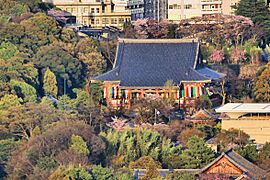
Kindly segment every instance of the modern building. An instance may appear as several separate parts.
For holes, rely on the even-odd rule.
[[[149,18],[157,20],[166,19],[167,19],[168,10],[167,8],[167,4],[168,0],[128,0],[128,8],[131,12],[132,21],[143,18]]]
[[[201,10],[202,6],[201,4],[201,0],[180,0],[182,1],[176,0],[168,0],[168,20],[175,22],[180,21],[178,20],[186,19],[199,16],[202,16],[202,12]]]
[[[127,7],[127,0],[67,0],[43,0],[46,2],[53,3],[57,7],[64,11],[69,12],[71,15],[76,17],[76,22],[78,25],[82,25],[91,27],[96,28],[101,28],[107,26],[114,26],[119,28],[123,27],[124,22],[130,21],[131,15]]]
[[[145,0],[128,0],[128,2],[127,6],[131,13],[131,19],[132,21],[136,21],[137,19],[141,19],[145,18]]]
[[[200,73],[202,62],[198,40],[182,39],[119,39],[115,63],[112,70],[108,72],[93,78],[92,82],[98,81],[103,83],[104,89],[104,97],[109,105],[116,108],[123,106],[129,108],[136,99],[151,95],[155,95],[163,97],[173,97],[176,103],[186,107],[193,106],[195,99],[202,95],[205,92],[204,85],[212,80],[212,76],[216,77],[221,75],[207,68]],[[164,84],[169,80],[171,80],[173,84],[173,89],[167,89]]]
[[[186,19],[194,17],[200,17],[210,15],[217,15],[222,13],[222,0],[168,0],[168,20],[175,22],[179,21],[183,19]]]
[[[222,129],[228,129],[233,128],[237,129],[242,130],[250,136],[250,139],[254,139],[258,144],[263,144],[266,142],[270,142],[270,104],[248,103],[229,103],[217,109],[216,108],[216,112],[221,113],[225,113],[227,117],[222,118]]]

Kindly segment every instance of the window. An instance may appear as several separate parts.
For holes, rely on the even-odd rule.
[[[71,8],[71,13],[74,13],[75,12],[75,8]]]
[[[95,23],[94,19],[92,19],[90,20],[91,24],[95,24]]]
[[[173,9],[173,5],[169,5],[169,9]]]
[[[100,23],[99,24],[99,19],[96,19],[96,24],[99,25]]]
[[[102,20],[102,24],[106,24],[104,25],[109,24],[109,19],[107,18],[103,18]]]
[[[117,18],[112,18],[111,20],[111,24],[117,24]]]
[[[91,8],[91,13],[95,13],[95,9],[93,8]]]
[[[88,9],[86,8],[84,8],[83,11],[84,13],[88,13]]]
[[[119,24],[123,24],[124,22],[124,18],[119,18]]]
[[[191,9],[192,7],[192,5],[190,4],[186,4],[188,5],[184,5],[184,9]]]
[[[100,9],[98,8],[96,8],[96,13],[100,13]]]

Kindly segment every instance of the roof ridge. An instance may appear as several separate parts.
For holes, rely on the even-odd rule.
[[[197,43],[199,42],[198,39],[182,38],[184,39],[132,39],[124,38],[120,38],[119,37],[118,42],[123,43]]]

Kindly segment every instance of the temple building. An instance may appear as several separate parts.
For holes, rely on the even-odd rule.
[[[246,159],[231,149],[223,153],[217,158],[205,167],[198,173],[201,174],[214,174],[225,175],[231,179],[243,180],[246,179],[266,179],[266,171],[257,166]]]
[[[198,40],[182,39],[120,39],[118,43],[116,58],[113,69],[92,79],[92,83],[97,82],[102,82],[104,89],[104,97],[106,100],[108,105],[115,107],[125,106],[128,109],[136,99],[148,96],[155,95],[174,98],[176,103],[182,106],[187,107],[193,106],[196,98],[207,92],[204,89],[205,84],[211,82],[212,80],[221,78],[225,75],[216,72],[202,65],[202,57],[200,53],[200,46]],[[172,87],[168,88],[164,85],[170,80],[172,83]]]

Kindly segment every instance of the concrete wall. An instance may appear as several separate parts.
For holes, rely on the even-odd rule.
[[[231,6],[236,4],[241,0],[223,0],[222,5],[222,12],[223,14],[230,15],[234,13],[233,7],[232,9]]]
[[[226,129],[227,130],[231,128],[243,130],[246,133],[250,135],[250,139],[255,139],[256,143],[263,144],[266,142],[270,142],[270,119],[268,120],[259,120],[253,119],[255,120],[222,120],[222,129]]]
[[[185,19],[198,16],[202,16],[201,7],[202,7],[201,2],[201,0],[168,0],[168,20],[173,21],[180,21],[181,19]],[[187,6],[190,6],[188,9]],[[171,8],[172,6],[173,8],[173,9]],[[176,5],[178,6],[175,6]]]

